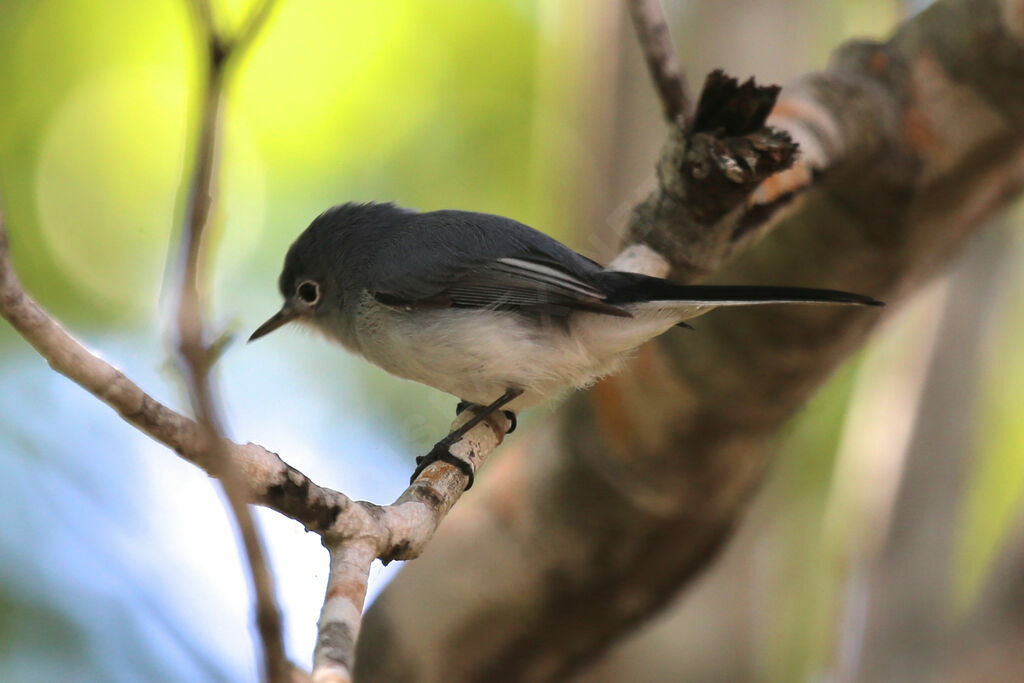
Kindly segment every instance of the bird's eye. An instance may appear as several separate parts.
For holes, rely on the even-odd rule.
[[[296,292],[298,297],[304,302],[309,305],[314,305],[320,300],[320,289],[318,283],[311,281],[304,281],[298,285]]]

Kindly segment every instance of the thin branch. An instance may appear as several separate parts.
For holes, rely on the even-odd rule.
[[[205,274],[202,267],[207,258],[204,247],[204,233],[208,226],[213,199],[219,125],[222,113],[225,67],[230,58],[239,55],[237,43],[224,44],[217,34],[210,7],[204,0],[199,0],[196,7],[208,58],[204,75],[199,137],[192,176],[187,186],[186,221],[181,236],[180,288],[177,313],[178,351],[194,409],[199,419],[202,439],[208,444],[229,509],[235,520],[249,570],[256,602],[256,621],[265,678],[276,683],[290,681],[292,668],[285,654],[281,612],[276,599],[274,582],[261,533],[247,504],[247,488],[242,474],[228,454],[223,438],[224,431],[209,372],[214,359],[204,340],[203,297]]]
[[[209,0],[187,0],[194,17],[198,22],[201,30],[210,35],[216,34],[213,12]]]
[[[668,121],[684,128],[688,126],[690,106],[685,76],[679,64],[678,57],[660,0],[627,0],[629,11],[650,73],[661,100],[665,116]]]
[[[340,539],[330,542],[325,539],[331,558],[331,567],[324,604],[318,622],[318,636],[314,659],[313,680],[317,683],[349,683],[352,679],[355,650],[367,588],[367,580],[371,565],[375,557],[375,547],[372,539]]]
[[[54,370],[67,377],[109,405],[126,421],[212,476],[218,476],[209,445],[197,423],[161,404],[106,361],[86,349],[54,320],[23,290],[11,263],[6,230],[0,215],[0,313],[24,339],[32,345]],[[230,458],[246,475],[247,499],[275,510],[303,524],[307,529],[321,533],[331,527],[344,527],[353,515],[356,505],[342,493],[321,487],[293,468],[285,464],[275,453],[254,444],[241,445],[225,440],[224,446]]]
[[[261,32],[277,5],[276,0],[257,0],[257,2],[242,25],[232,42],[232,54],[244,54],[252,42]]]

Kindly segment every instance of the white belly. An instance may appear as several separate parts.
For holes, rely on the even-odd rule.
[[[536,320],[513,312],[472,309],[420,309],[408,311],[384,306],[369,298],[362,304],[357,328],[358,350],[363,356],[392,374],[426,384],[476,404],[491,403],[509,388],[521,388],[525,393],[509,405],[516,411],[573,387],[581,388],[616,370],[631,350],[682,320],[678,307],[643,305],[633,311],[635,318],[619,318],[600,314],[576,312],[567,319]]]

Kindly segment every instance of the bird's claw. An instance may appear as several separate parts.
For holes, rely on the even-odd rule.
[[[450,447],[455,443],[446,438],[436,443],[428,454],[416,457],[417,466],[410,479],[410,484],[415,482],[416,480],[428,466],[438,461],[445,462],[453,466],[465,475],[468,480],[465,490],[469,490],[473,485],[475,478],[474,472],[470,464],[450,453]]]

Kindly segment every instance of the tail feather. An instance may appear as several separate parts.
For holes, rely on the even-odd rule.
[[[880,306],[885,304],[869,296],[837,290],[779,286],[711,285],[678,285],[662,279],[636,274],[611,271],[602,274],[600,285],[609,295],[604,302],[611,305],[657,301],[672,301],[696,305],[727,306],[798,303]]]

